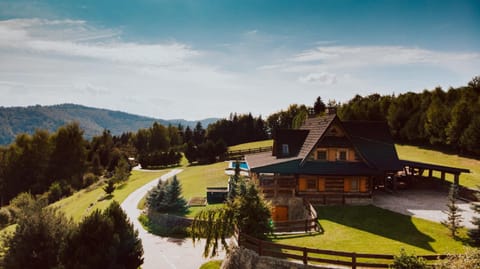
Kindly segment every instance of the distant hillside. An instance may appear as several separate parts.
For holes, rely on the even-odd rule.
[[[163,125],[173,124],[174,125],[181,124],[184,126],[189,126],[194,127],[197,121],[187,121],[182,119],[168,120],[158,119],[130,114],[118,111],[94,108],[72,104],[60,104],[62,105],[46,106],[12,107],[0,107],[0,144],[9,144],[14,140],[17,134],[24,133],[32,134],[37,129],[45,129],[53,132],[59,127],[73,121],[78,121],[85,134],[85,138],[90,138],[101,133],[105,129],[110,130],[114,135],[118,135],[124,132],[133,131],[151,126],[155,121]],[[204,129],[211,123],[216,121],[216,117],[200,120]]]

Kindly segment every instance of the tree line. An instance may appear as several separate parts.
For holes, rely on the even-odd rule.
[[[446,91],[439,87],[431,91],[425,90],[421,93],[408,92],[397,96],[393,95],[384,95],[374,94],[363,97],[358,95],[346,103],[338,107],[338,115],[343,120],[380,120],[387,121],[394,139],[398,142],[444,148],[458,152],[480,156],[480,77],[475,77],[466,86],[451,88]]]
[[[128,147],[128,141],[131,134],[127,134],[117,137],[113,136],[107,131],[89,141],[83,139],[83,132],[77,123],[71,123],[59,128],[56,132],[50,133],[45,130],[37,130],[33,135],[19,134],[13,143],[6,147],[0,147],[0,199],[2,205],[6,204],[19,193],[28,192],[34,195],[45,195],[49,198],[49,202],[53,202],[75,191],[95,183],[103,176],[107,178],[117,176],[114,171],[121,162],[129,172],[131,168],[127,161],[128,152],[134,150]],[[117,173],[126,173],[117,169]]]

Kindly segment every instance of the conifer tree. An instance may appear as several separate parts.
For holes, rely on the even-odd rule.
[[[456,237],[459,228],[463,227],[462,226],[461,224],[462,218],[461,213],[460,215],[461,209],[457,206],[456,201],[456,199],[458,191],[458,186],[454,184],[452,184],[449,191],[447,206],[447,210],[445,212],[447,215],[447,220],[443,221],[442,220],[442,224],[446,226],[450,231],[452,237]]]
[[[473,217],[471,223],[475,226],[472,230],[471,228],[468,232],[468,235],[471,240],[473,245],[478,246],[480,246],[480,216],[479,218],[480,212],[480,203],[476,202],[475,202],[471,204],[471,209],[475,212],[476,216]]]
[[[113,180],[111,179],[107,181],[107,184],[103,189],[107,195],[111,195],[115,189],[115,184]]]

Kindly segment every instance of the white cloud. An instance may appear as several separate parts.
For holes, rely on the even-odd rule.
[[[305,83],[315,83],[317,82],[322,84],[331,85],[336,83],[337,79],[335,74],[327,73],[328,72],[323,72],[321,73],[311,73],[305,76],[300,77],[298,81]]]
[[[169,66],[182,63],[187,59],[200,55],[198,51],[193,50],[187,45],[178,43],[158,44],[143,44],[122,42],[114,38],[118,36],[119,32],[108,30],[99,30],[89,27],[84,21],[62,20],[53,21],[37,19],[14,19],[0,22],[0,34],[2,38],[0,42],[0,47],[19,50],[20,49],[40,53],[47,53],[64,56],[79,57],[84,57],[101,60],[105,60],[123,64],[141,64],[159,66]],[[92,40],[96,42],[87,42]]]
[[[480,53],[476,52],[471,53],[459,52],[443,52],[412,47],[392,46],[320,46],[313,49],[303,51],[290,59],[291,62],[302,63],[330,65],[338,67],[356,67],[378,65],[397,65],[420,64],[444,64],[456,62],[460,63],[467,62],[480,62]]]

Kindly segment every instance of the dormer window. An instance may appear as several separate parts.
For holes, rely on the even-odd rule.
[[[282,144],[282,155],[284,156],[288,156],[289,154],[289,145],[287,144]]]

